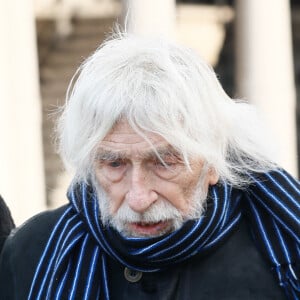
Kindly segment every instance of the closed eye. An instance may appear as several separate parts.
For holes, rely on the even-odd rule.
[[[155,162],[155,165],[161,167],[170,167],[175,165],[177,163],[173,162],[169,162],[167,161],[161,162],[163,161],[159,161]]]
[[[169,169],[177,165],[178,163],[177,161],[173,160],[165,160],[163,161],[159,160],[155,160],[154,163],[155,167]]]

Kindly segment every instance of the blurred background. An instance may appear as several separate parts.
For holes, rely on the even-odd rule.
[[[115,23],[124,24],[125,18],[128,31],[148,35],[164,35],[194,49],[214,67],[225,90],[231,97],[244,99],[257,105],[274,137],[274,144],[278,145],[278,159],[281,165],[296,177],[298,176],[299,162],[297,158],[300,148],[300,1],[278,0],[193,0],[33,0],[1,0],[0,21],[1,42],[0,53],[0,137],[1,141],[0,154],[0,192],[10,208],[17,225],[42,210],[54,208],[67,202],[65,193],[73,175],[66,173],[60,159],[55,150],[55,136],[54,129],[58,108],[64,104],[67,86],[75,71],[82,61],[92,53],[111,32]]]

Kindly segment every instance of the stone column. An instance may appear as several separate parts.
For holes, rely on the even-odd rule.
[[[1,142],[0,153],[0,192],[11,210],[17,225],[34,214],[45,208],[45,192],[42,148],[41,117],[39,93],[39,84],[35,24],[32,0],[11,0],[9,1],[1,1],[0,20],[0,35],[1,39],[0,56],[0,138]]]
[[[272,131],[280,150],[279,163],[290,172],[295,175],[297,174],[296,151],[295,98],[295,90],[293,72],[292,40],[291,35],[291,22],[289,1],[285,0],[235,0],[236,16],[236,76],[237,96],[241,98],[245,98],[258,106]]]
[[[175,20],[176,16],[175,9],[175,0],[123,0],[123,22],[127,28],[127,31],[138,34],[153,35],[157,35],[157,34],[168,37],[175,37]]]

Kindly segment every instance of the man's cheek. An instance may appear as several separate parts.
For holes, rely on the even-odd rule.
[[[125,193],[121,190],[116,187],[110,187],[107,187],[106,193],[107,193],[110,203],[109,202],[110,212],[111,214],[115,214],[118,210],[122,204],[125,198]]]

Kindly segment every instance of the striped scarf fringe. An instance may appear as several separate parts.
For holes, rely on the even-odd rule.
[[[28,300],[55,299],[110,299],[109,284],[106,259],[110,256],[129,268],[144,272],[151,272],[163,269],[186,260],[195,255],[202,255],[221,245],[232,233],[237,228],[243,214],[249,220],[255,242],[270,264],[278,277],[278,281],[287,295],[287,299],[295,300],[300,298],[300,289],[299,278],[300,274],[299,263],[300,209],[299,205],[300,193],[300,184],[284,171],[279,170],[268,173],[252,176],[253,184],[244,191],[233,189],[226,184],[219,184],[211,187],[208,200],[208,207],[204,217],[194,221],[188,221],[178,230],[162,237],[154,238],[126,238],[122,236],[112,228],[104,228],[100,222],[97,196],[92,187],[82,184],[71,187],[68,194],[70,203],[53,230],[42,255],[34,276]]]

